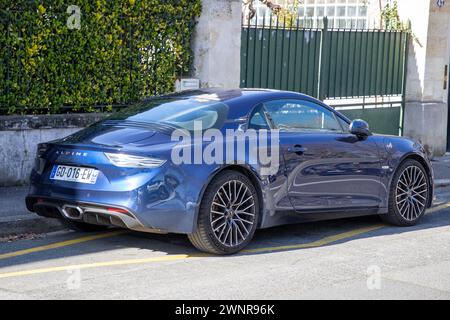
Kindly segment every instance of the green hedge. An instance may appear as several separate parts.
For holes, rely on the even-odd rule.
[[[111,106],[128,104],[143,97],[172,91],[176,76],[188,74],[191,62],[190,42],[196,18],[201,14],[201,0],[82,0],[66,1],[54,0],[48,1],[0,0],[0,114],[32,114],[65,112],[67,105],[71,111],[92,112],[96,106]],[[74,12],[68,10],[69,5],[76,5],[81,9],[80,29],[69,29],[67,22]]]

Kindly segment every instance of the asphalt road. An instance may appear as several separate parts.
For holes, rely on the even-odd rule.
[[[143,234],[118,230],[92,234],[83,234],[72,232],[61,232],[48,234],[36,239],[0,243],[0,299],[311,299],[450,299],[450,203],[442,200],[424,218],[420,225],[410,228],[399,228],[383,225],[377,217],[358,218],[294,225],[258,231],[255,239],[246,251],[235,256],[219,257],[199,254],[190,244],[185,236]]]

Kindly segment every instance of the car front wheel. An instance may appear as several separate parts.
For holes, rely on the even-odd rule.
[[[412,226],[418,223],[418,222],[424,214],[429,202],[430,192],[430,183],[425,169],[418,161],[410,159],[402,163],[394,176],[391,187],[389,202],[389,213],[381,216],[385,222],[399,226]]]
[[[235,171],[224,171],[214,178],[206,190],[201,203],[196,230],[193,234],[188,235],[190,241],[196,248],[202,251],[215,254],[232,254],[238,252],[248,244],[253,237],[257,226],[259,215],[259,209],[257,192],[251,181],[244,175]]]

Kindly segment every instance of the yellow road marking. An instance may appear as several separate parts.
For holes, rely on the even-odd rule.
[[[385,227],[387,226],[382,224],[378,224],[363,228],[354,230],[336,235],[331,236],[323,238],[313,242],[301,244],[281,246],[265,248],[261,248],[242,250],[241,253],[253,253],[266,252],[281,251],[285,250],[307,248],[318,247],[322,246],[352,237],[372,231]],[[449,202],[431,208],[426,211],[427,214],[431,214],[442,210],[450,207],[450,202]]]
[[[83,269],[103,267],[112,266],[131,265],[138,264],[144,264],[154,262],[158,262],[180,260],[205,256],[200,254],[191,256],[186,254],[182,254],[178,255],[169,255],[157,257],[139,259],[121,260],[101,262],[87,264],[71,265],[67,266],[53,267],[38,269],[34,269],[22,271],[12,272],[0,274],[0,279],[5,278],[15,277],[28,275],[39,274],[54,272],[71,270],[78,269]]]
[[[268,252],[289,250],[296,249],[317,247],[326,245],[335,242],[353,237],[362,234],[379,229],[384,227],[386,225],[378,224],[371,226],[350,231],[331,236],[326,237],[313,242],[293,245],[289,245],[272,247],[260,248],[243,250],[242,253],[253,253]]]
[[[427,209],[426,213],[429,214],[439,211],[441,211],[442,210],[450,207],[450,202],[446,203]]]
[[[110,261],[87,264],[71,265],[19,271],[0,274],[0,279],[30,275],[79,269],[85,269],[102,267],[130,265],[143,264],[155,262],[159,262],[183,260],[205,257],[216,257],[212,255],[204,254],[199,253],[199,254],[190,255],[186,254],[170,255],[148,258]],[[309,243],[289,246],[271,247],[243,250],[242,253],[270,252],[291,249],[314,247],[322,246],[344,239],[381,228],[384,225],[376,225],[351,231],[328,237]]]
[[[118,266],[144,264],[155,262],[161,262],[182,260],[198,258],[211,256],[212,255],[198,253],[200,254],[189,255],[187,254],[169,255],[149,258],[122,260],[109,261],[86,264],[72,265],[18,271],[5,273],[0,273],[0,279],[30,275],[64,271],[76,269],[84,269],[114,266]],[[379,229],[385,227],[382,223],[330,236],[308,243],[293,245],[280,246],[260,248],[243,250],[242,253],[272,252],[296,249],[318,247],[326,245]],[[48,250],[49,246],[59,247],[64,243],[68,243],[72,241],[74,243],[88,241],[128,232],[125,230],[119,231],[71,240],[46,246],[29,249],[11,253],[8,254],[14,256],[18,253],[25,254],[30,250],[36,250],[42,248],[46,248],[37,251]],[[450,207],[450,202],[429,209],[427,213],[433,213]]]
[[[20,256],[32,253],[44,251],[63,247],[71,245],[104,238],[111,237],[130,232],[126,230],[119,230],[115,231],[88,236],[87,236],[65,241],[54,243],[47,245],[22,250],[3,254],[0,254],[0,260],[8,258]]]

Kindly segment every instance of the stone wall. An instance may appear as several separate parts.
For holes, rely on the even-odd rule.
[[[65,137],[87,126],[104,118],[107,114],[68,114],[66,115],[34,116],[0,116],[0,186],[7,186],[27,184],[29,175],[34,164],[34,160],[36,152],[36,147],[38,143],[45,142]]]

